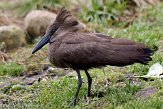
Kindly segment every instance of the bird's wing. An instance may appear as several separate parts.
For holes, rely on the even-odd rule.
[[[63,43],[79,43],[94,42],[110,42],[112,38],[109,36],[103,34],[97,33],[85,33],[79,32],[73,33],[75,32],[69,32],[69,33],[62,35],[61,37],[63,40],[64,38]]]
[[[110,39],[100,38],[93,35],[88,35],[82,36],[85,34],[68,34],[66,35],[70,37],[67,39],[68,38],[63,39],[63,42],[59,48],[58,51],[60,55],[60,56],[66,64],[76,68],[85,69],[92,67],[97,67],[107,65],[122,66],[132,64],[136,62],[142,63],[146,63],[147,61],[151,60],[150,55],[150,50],[149,50],[142,44],[136,43],[132,41],[124,39]]]
[[[128,45],[136,44],[135,43],[135,42],[127,39],[119,38],[112,38],[112,37],[105,34],[97,33],[93,33],[93,35],[95,35],[101,38],[111,40],[111,43],[114,44]]]
[[[114,39],[112,37],[105,34],[97,33],[93,33],[93,35],[97,35],[95,36],[106,39]],[[91,33],[90,32],[90,34],[91,34]]]

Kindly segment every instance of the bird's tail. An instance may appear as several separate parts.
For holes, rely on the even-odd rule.
[[[138,56],[137,61],[140,63],[144,64],[148,64],[148,62],[152,60],[151,56],[152,52],[151,49],[147,48],[143,48],[142,51],[141,55]]]

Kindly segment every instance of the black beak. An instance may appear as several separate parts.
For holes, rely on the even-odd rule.
[[[49,42],[51,36],[49,35],[45,35],[35,47],[32,52],[33,55],[35,52],[36,52]]]

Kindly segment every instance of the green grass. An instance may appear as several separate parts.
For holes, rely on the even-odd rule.
[[[123,77],[118,75],[123,75],[121,72],[109,71],[106,68],[106,74],[102,73],[102,70],[96,69],[94,69],[90,71],[90,72],[93,78],[93,83],[92,90],[91,92],[94,96],[90,98],[90,102],[88,105],[85,97],[87,89],[86,77],[82,72],[83,81],[84,81],[79,94],[79,99],[77,105],[74,107],[70,106],[70,103],[73,98],[75,94],[77,83],[77,79],[76,81],[75,77],[71,78],[67,77],[60,78],[60,79],[56,81],[44,82],[37,84],[39,88],[39,91],[37,96],[34,102],[33,103],[32,101],[33,105],[29,104],[30,106],[34,108],[35,106],[42,107],[45,109],[63,109],[70,108],[74,109],[83,108],[89,108],[93,109],[99,107],[97,108],[116,109],[148,109],[146,108],[155,109],[160,109],[162,108],[163,100],[162,101],[163,93],[163,85],[162,80],[158,79],[159,80],[145,82],[145,81],[139,86],[131,86],[128,79],[125,79],[125,80],[121,82],[117,82],[118,80],[122,78]],[[145,100],[136,98],[134,94],[138,91],[144,87],[151,87],[149,86],[153,86],[155,87],[159,90],[157,93]],[[108,86],[106,88],[105,84],[106,82],[105,80],[110,78],[110,81]],[[112,74],[116,74],[116,78],[112,79]],[[101,92],[103,97],[100,97]]]
[[[68,78],[64,78],[60,79],[61,80],[55,82],[51,81],[50,84],[46,85],[49,87],[44,86],[44,90],[41,90],[41,97],[40,95],[37,99],[41,105],[42,106],[45,108],[49,108],[50,107],[51,109],[58,108],[68,108],[69,104],[73,98],[75,94],[76,86],[76,84],[77,80]],[[80,94],[79,95],[81,96],[79,96],[82,100],[82,96],[83,97],[81,93],[84,93],[85,89],[84,91],[82,87]]]
[[[16,64],[17,63],[11,62],[13,63],[8,63],[0,64],[0,76],[5,75],[16,76],[20,76],[23,72],[25,70],[24,66]]]

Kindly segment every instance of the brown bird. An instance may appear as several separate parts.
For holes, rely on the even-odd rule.
[[[36,46],[33,50],[32,54],[42,48],[45,44],[49,43],[48,52],[48,56],[51,63],[58,67],[63,68],[71,68],[75,70],[76,70],[78,77],[78,85],[74,101],[74,105],[76,102],[76,98],[77,100],[78,93],[82,84],[82,78],[81,80],[80,70],[84,70],[86,74],[88,81],[88,88],[87,95],[89,98],[91,89],[92,79],[87,71],[91,68],[106,66],[106,65],[117,66],[123,66],[130,65],[136,63],[146,64],[150,61],[152,60],[150,56],[151,56],[151,50],[143,45],[145,44],[137,43],[135,42],[130,40],[119,38],[113,38],[109,36],[103,34],[97,33],[86,33],[78,31],[81,30],[83,26],[64,8],[62,8],[58,14],[53,24],[52,24],[48,27],[45,35],[42,39]]]

